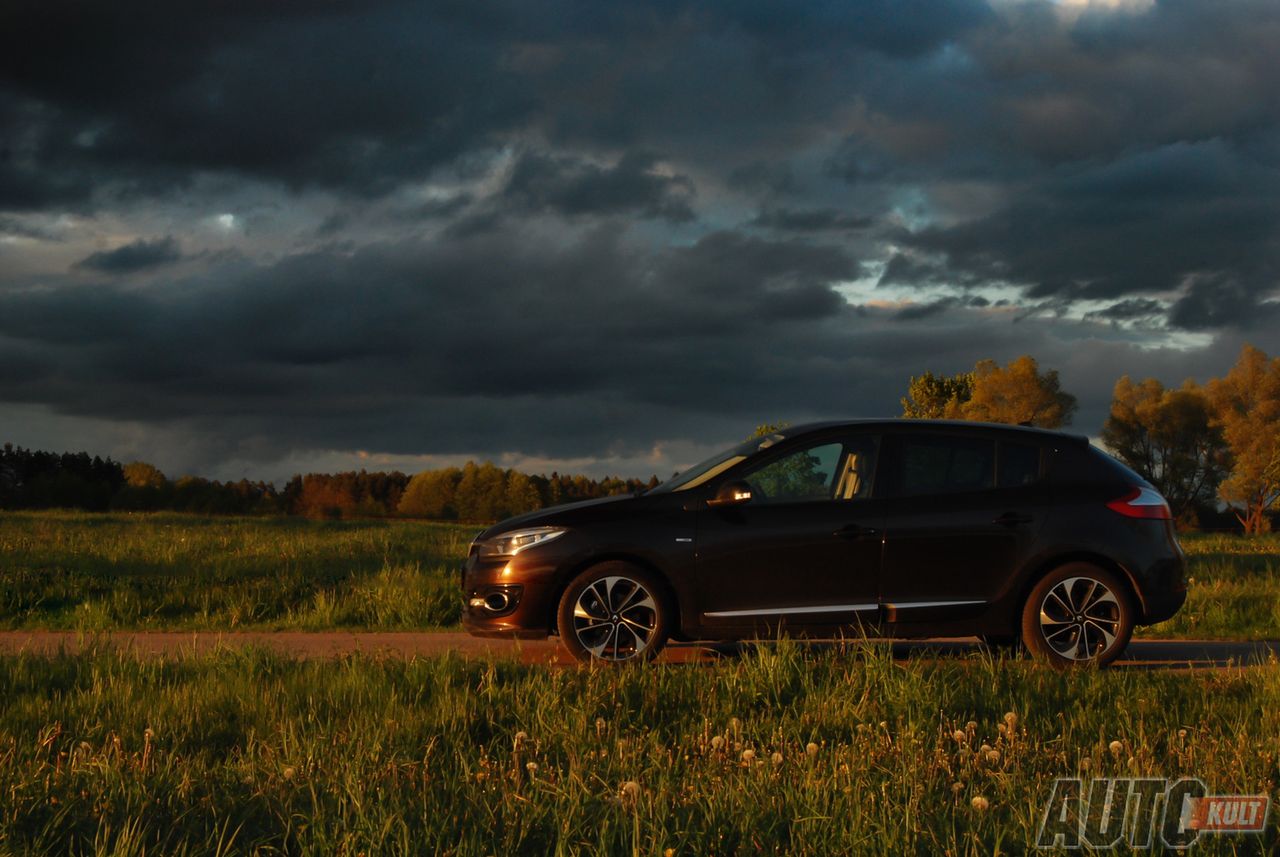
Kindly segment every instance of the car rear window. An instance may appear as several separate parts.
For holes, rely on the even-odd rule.
[[[1078,447],[1068,446],[1056,450],[1051,460],[1050,477],[1055,484],[1068,485],[1120,485],[1150,487],[1150,483],[1123,463],[1094,446],[1082,444]]]
[[[904,436],[901,441],[900,472],[897,482],[899,496],[910,496],[978,491],[993,488],[995,476],[995,443],[989,440],[946,436]]]

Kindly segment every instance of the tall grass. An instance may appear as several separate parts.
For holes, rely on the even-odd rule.
[[[320,522],[277,518],[210,518],[173,514],[108,515],[40,512],[0,514],[0,628],[108,629],[410,629],[456,627],[460,608],[456,574],[475,526],[399,521]],[[1187,605],[1172,621],[1138,631],[1139,635],[1233,639],[1280,639],[1280,536],[1255,537],[1192,534],[1183,538],[1191,580]]]
[[[1187,638],[1230,639],[1280,639],[1280,535],[1249,537],[1221,534],[1188,534],[1181,539],[1188,561],[1188,598],[1185,607],[1169,621],[1139,631],[1139,635]]]
[[[1127,670],[1055,672],[1031,663],[990,658],[895,663],[882,646],[854,645],[842,651],[812,652],[784,643],[717,666],[658,666],[618,671],[529,667],[508,661],[388,660],[292,661],[254,651],[142,660],[108,650],[70,657],[0,657],[0,853],[61,854],[869,854],[1014,854],[1030,851],[1053,779],[1060,776],[1198,776],[1216,793],[1274,793],[1280,778],[1280,666],[1195,674]],[[1278,843],[1275,812],[1265,839],[1203,837],[1196,853],[1261,853]]]
[[[215,629],[348,627],[402,629],[456,625],[460,608],[456,572],[476,527],[403,521],[322,522],[279,518],[200,517],[175,514],[86,514],[41,512],[0,514],[0,627],[86,629]]]

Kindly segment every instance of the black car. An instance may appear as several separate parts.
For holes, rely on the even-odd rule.
[[[581,660],[630,661],[656,656],[667,640],[722,640],[773,636],[779,632],[814,637],[860,635],[904,637],[977,635],[994,642],[1022,641],[1032,654],[1058,665],[1110,662],[1127,646],[1133,627],[1168,620],[1185,601],[1184,560],[1166,502],[1148,482],[1080,437],[1037,429],[971,422],[888,420],[810,424],[752,439],[690,469],[646,493],[550,508],[501,522],[478,535],[463,568],[464,626],[474,635],[540,637],[558,633],[565,646]]]

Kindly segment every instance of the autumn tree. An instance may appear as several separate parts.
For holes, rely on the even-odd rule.
[[[745,440],[751,440],[757,438],[764,438],[782,431],[790,426],[790,422],[779,422],[777,423],[765,423],[757,425],[752,434]]]
[[[1028,355],[1023,355],[1002,368],[994,360],[982,360],[974,367],[972,395],[961,407],[963,419],[1014,424],[1027,424],[1047,428],[1055,428],[1068,424],[1077,406],[1076,397],[1061,390],[1057,370],[1050,370],[1042,373],[1036,360]]]
[[[962,409],[972,396],[974,379],[974,372],[959,373],[953,376],[937,375],[927,371],[921,375],[910,377],[907,396],[901,399],[904,417],[920,419],[963,419]]]
[[[457,517],[455,496],[458,484],[462,477],[462,471],[455,467],[423,471],[413,476],[400,499],[397,510],[400,515],[434,519],[453,519]]]
[[[146,462],[135,461],[124,466],[123,471],[125,482],[128,486],[136,488],[162,488],[168,483],[165,475],[156,467]]]
[[[505,509],[502,510],[505,515],[517,515],[536,510],[542,506],[542,499],[532,479],[522,472],[511,470],[507,476],[505,495]]]
[[[1210,380],[1207,386],[1208,397],[1213,409],[1213,423],[1220,427],[1232,456],[1231,471],[1218,488],[1220,498],[1232,506],[1246,533],[1257,534],[1268,530],[1267,512],[1280,500],[1280,358],[1270,358],[1258,348],[1246,343],[1237,362],[1224,378]]]
[[[1126,375],[1116,383],[1109,416],[1102,431],[1102,439],[1119,458],[1154,485],[1168,501],[1175,516],[1181,522],[1194,524],[1195,506],[1212,501],[1229,463],[1229,454],[1220,428],[1214,424],[1212,408],[1204,390],[1188,379],[1180,389],[1166,389],[1157,379],[1151,378],[1135,383]]]
[[[1061,390],[1057,370],[1050,370],[1042,373],[1036,360],[1027,354],[1003,367],[992,360],[980,360],[973,371],[949,376],[926,372],[910,379],[907,397],[902,398],[903,416],[910,418],[937,419],[945,418],[1032,425],[1054,429],[1068,423],[1077,406],[1075,397]]]

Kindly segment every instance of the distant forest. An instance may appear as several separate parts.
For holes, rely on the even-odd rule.
[[[7,443],[0,450],[0,509],[68,508],[95,511],[177,511],[203,514],[298,515],[316,518],[376,517],[409,517],[469,521],[491,521],[557,504],[645,490],[658,484],[656,475],[647,481],[609,477],[595,479],[584,476],[527,474],[485,463],[423,471],[411,477],[399,471],[296,475],[279,490],[273,483],[257,481],[222,482],[188,476],[173,480],[145,461],[126,464],[85,453],[55,453],[24,449]]]

